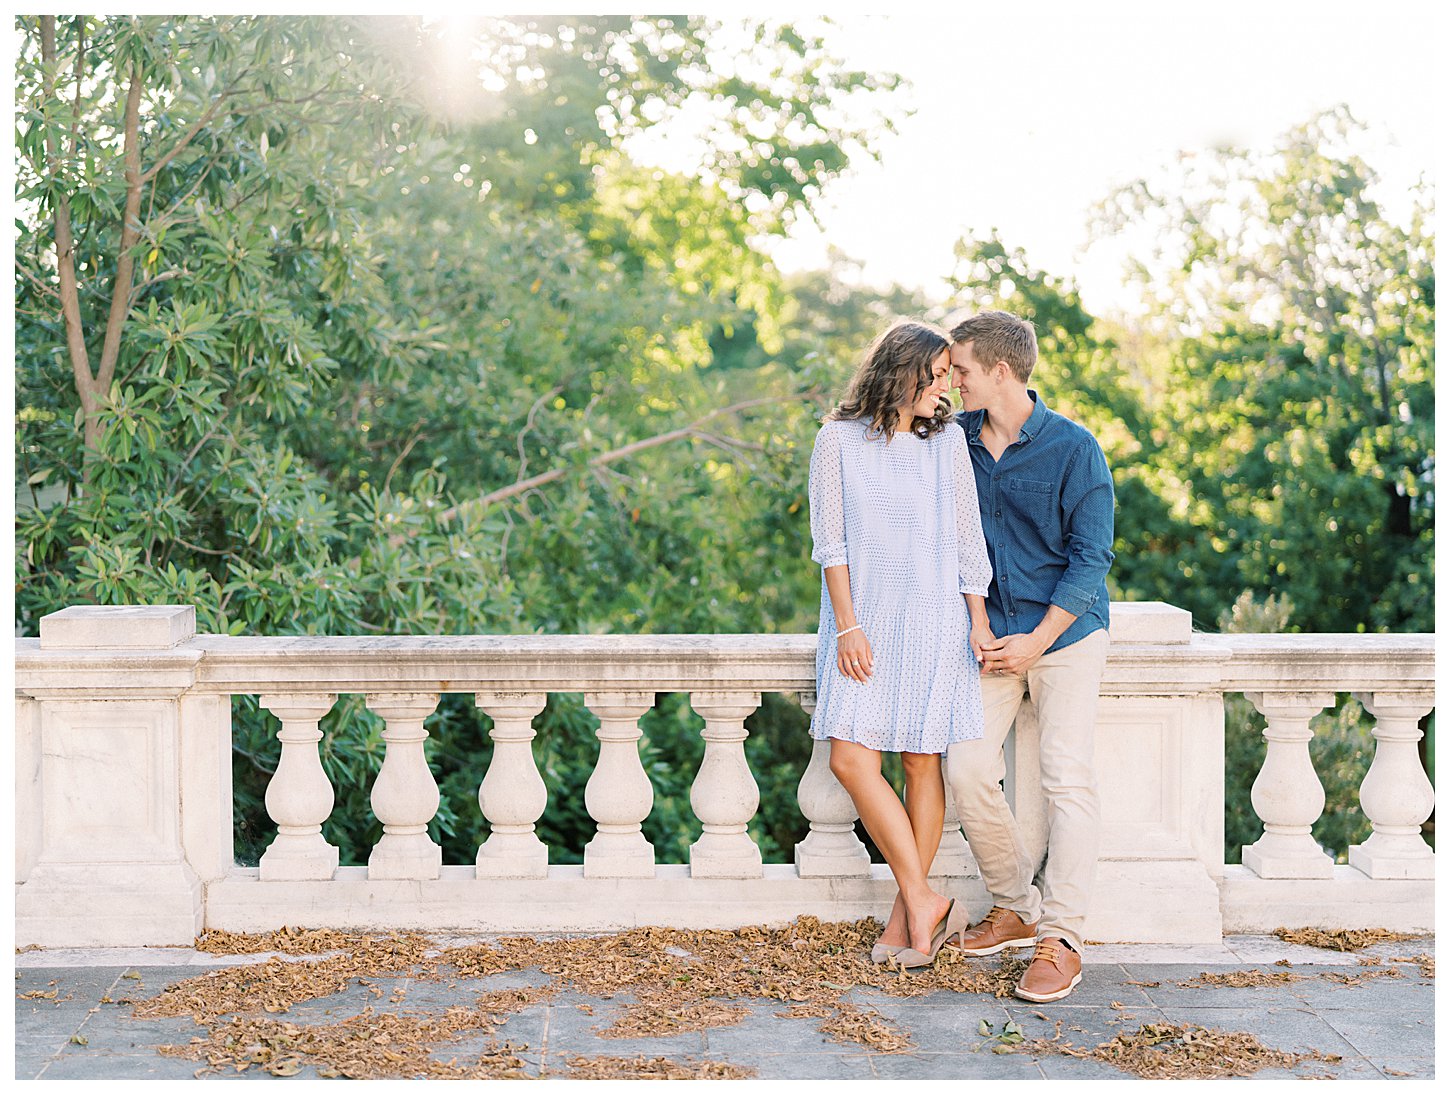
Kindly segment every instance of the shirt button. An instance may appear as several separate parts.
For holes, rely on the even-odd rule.
[[[1002,516],[1002,510],[1001,512],[1000,510],[995,512],[995,517],[1000,519]]]
[[[1015,617],[1016,613],[1015,614],[1015,610],[1011,611],[1009,611],[1009,616]]]

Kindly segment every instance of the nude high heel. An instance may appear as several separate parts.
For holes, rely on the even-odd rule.
[[[871,960],[874,964],[881,965],[890,964],[894,956],[904,948],[878,943],[873,946],[871,953]]]
[[[965,905],[959,906],[953,898],[947,911],[934,930],[929,953],[924,953],[909,947],[898,950],[890,961],[891,965],[905,969],[921,968],[932,964],[947,938],[959,933],[970,925],[970,916]]]

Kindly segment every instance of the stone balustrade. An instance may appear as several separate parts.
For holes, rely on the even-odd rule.
[[[768,691],[814,703],[813,635],[679,636],[237,637],[195,634],[191,607],[73,607],[44,618],[39,638],[16,640],[16,943],[55,946],[186,944],[204,928],[257,931],[293,924],[359,930],[592,931],[648,924],[702,928],[785,922],[805,912],[833,920],[885,914],[895,891],[886,867],[868,861],[851,802],[829,771],[827,745],[815,744],[797,795],[807,832],[790,863],[766,863],[748,831],[760,797],[745,754],[746,721]],[[1088,937],[1099,941],[1210,942],[1224,933],[1300,925],[1432,929],[1434,854],[1419,832],[1435,798],[1417,755],[1420,719],[1434,707],[1432,635],[1194,635],[1187,613],[1164,604],[1113,604],[1111,648],[1099,711],[1097,751],[1104,834]],[[441,797],[424,752],[427,719],[445,693],[467,693],[492,721],[493,761],[479,776],[476,806],[491,828],[473,863],[446,863],[427,830]],[[598,722],[599,756],[582,796],[596,827],[580,865],[553,864],[535,829],[551,799],[532,754],[533,721],[556,692],[581,693]],[[656,795],[639,757],[640,720],[662,692],[684,692],[703,721],[704,756],[689,795],[699,829],[686,864],[660,863],[642,830]],[[322,831],[335,799],[320,757],[320,722],[342,694],[360,695],[383,722],[384,751],[370,799],[383,833],[364,865],[343,864]],[[1358,797],[1374,833],[1337,866],[1310,836],[1325,799],[1313,760],[1311,719],[1348,691],[1375,717],[1376,752]],[[280,757],[264,801],[277,833],[254,869],[233,862],[230,711],[234,696],[252,696],[279,721]],[[1265,831],[1235,865],[1224,865],[1224,694],[1245,693],[1266,719],[1266,756],[1251,797]],[[1047,846],[1035,714],[1025,705],[1010,746],[1007,788],[1031,851]],[[932,869],[942,888],[984,910],[987,896],[949,800],[941,850]]]

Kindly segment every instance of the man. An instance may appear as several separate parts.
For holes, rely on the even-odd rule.
[[[985,918],[961,938],[961,949],[968,955],[988,955],[1010,947],[1036,948],[1014,994],[1035,1003],[1061,1000],[1080,982],[1082,937],[1099,847],[1099,815],[1093,757],[1096,706],[1108,646],[1109,602],[1105,579],[1112,560],[1114,494],[1110,473],[1100,447],[1087,429],[1053,412],[1028,384],[1037,359],[1036,335],[1030,323],[1008,312],[994,311],[974,315],[952,327],[950,358],[964,409],[958,420],[967,435],[993,576],[987,599],[970,599],[972,646],[980,664],[986,730],[981,740],[952,744],[945,769],[959,816],[995,905]],[[1034,869],[1001,785],[1005,772],[1003,746],[1025,694],[1033,699],[1041,732],[1040,769],[1048,816],[1048,853],[1041,892],[1033,883]]]

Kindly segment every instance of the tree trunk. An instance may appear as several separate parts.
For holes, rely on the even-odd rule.
[[[91,372],[80,310],[79,290],[75,269],[75,244],[68,193],[64,186],[56,186],[53,198],[54,236],[62,318],[75,387],[84,417],[86,451],[83,476],[88,481],[100,434],[98,413],[99,403],[97,384]],[[40,16],[42,61],[48,66],[55,65],[57,58],[55,16]],[[56,137],[47,136],[47,154],[52,180],[59,174],[63,151]],[[44,109],[49,109],[56,98],[57,73],[52,69],[47,76]],[[77,42],[77,81],[83,73],[84,54],[82,44]],[[72,116],[72,155],[78,142],[79,116]]]

